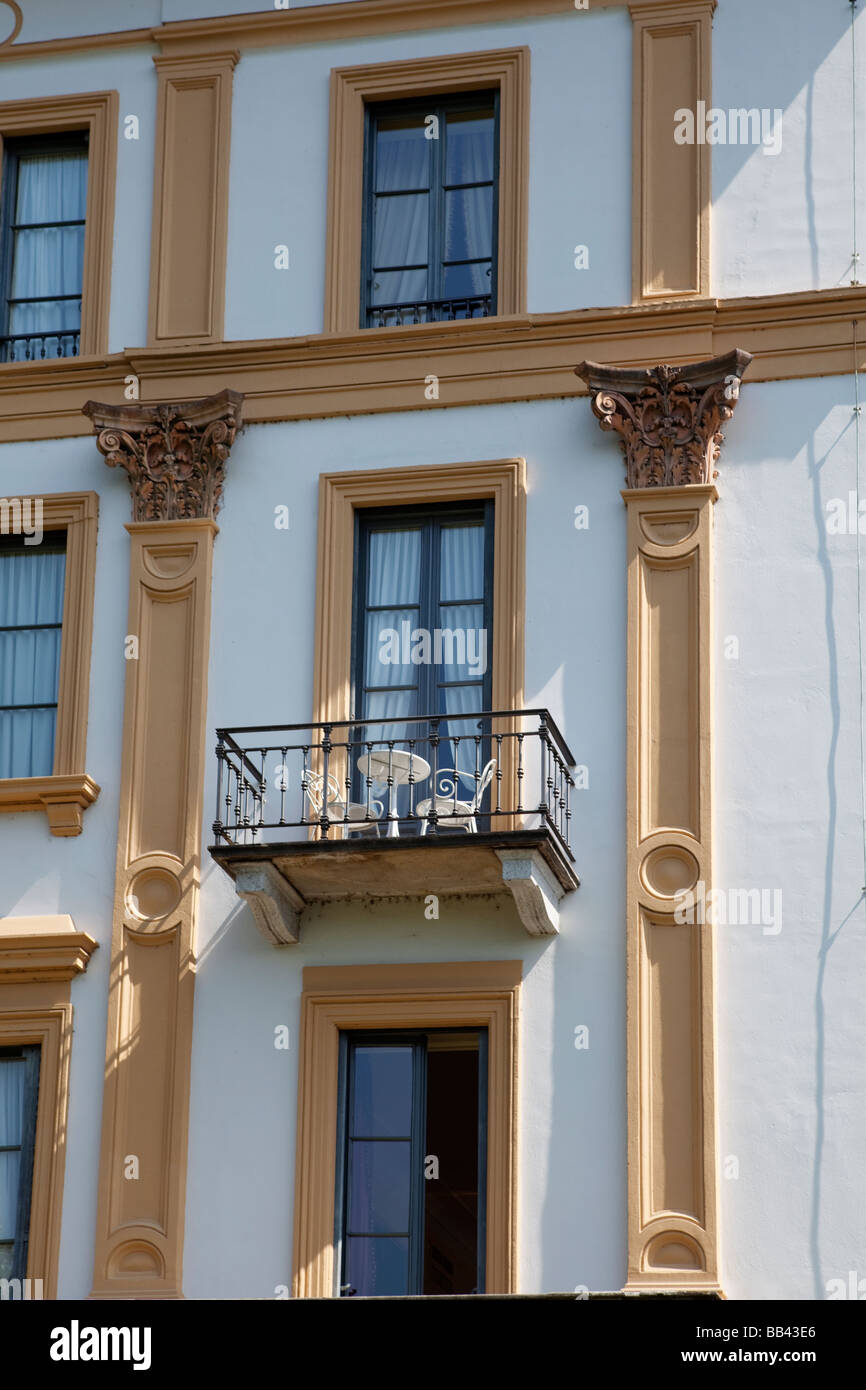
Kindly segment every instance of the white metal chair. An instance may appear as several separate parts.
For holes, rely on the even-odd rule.
[[[346,834],[372,829],[379,833],[379,821],[383,818],[384,808],[380,801],[371,799],[368,804],[344,800],[341,788],[335,777],[328,773],[327,815],[332,825],[342,825]],[[325,812],[324,785],[324,775],[309,769],[306,774],[306,795],[316,819],[320,820]]]
[[[492,780],[497,768],[497,760],[493,757],[480,773],[477,780],[474,772],[463,769],[444,768],[437,772],[438,793],[435,797],[435,809],[443,827],[447,830],[460,827],[470,833],[478,832],[475,815],[479,811],[484,794]],[[434,797],[421,801],[416,808],[416,814],[423,819],[421,835],[427,835],[429,823],[427,818],[434,803]],[[460,777],[476,789],[471,800],[462,800],[457,797],[458,784]]]

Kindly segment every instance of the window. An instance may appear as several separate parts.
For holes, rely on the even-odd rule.
[[[432,321],[485,317],[496,313],[499,93],[495,91],[482,94],[367,107],[363,255],[362,326],[384,327]]]
[[[342,1034],[336,1211],[341,1295],[457,1294],[483,1290],[484,1248],[483,1204],[486,1119],[486,1032],[470,1030],[413,1034]]]
[[[385,1139],[409,1145],[425,1159],[438,1157],[439,1179],[423,1177],[434,1165],[421,1168],[426,1197],[408,1225],[389,1228],[429,1256],[427,1263],[415,1256],[415,1290],[445,1291],[447,1278],[492,1293],[514,1292],[516,1273],[516,1207],[518,1008],[522,961],[489,961],[455,963],[305,967],[303,973],[297,1139],[293,1296],[332,1297],[344,1285],[342,1244],[354,1229],[369,1241],[374,1225],[361,1208],[350,1212],[359,1227],[345,1227],[348,1164],[350,1045],[413,1049],[413,1076],[426,1077],[427,1097],[423,1106],[417,1086],[418,1119]],[[378,1050],[367,1067],[367,1076],[393,1086],[394,1061],[380,1061]],[[471,1282],[473,1190],[477,1192],[477,1233],[484,1260],[476,1257],[475,1283]],[[372,1278],[369,1251],[359,1246],[360,1271]],[[451,1259],[455,1246],[447,1231],[455,1221],[461,1258]],[[374,1192],[366,1178],[358,1188],[360,1201]],[[353,1138],[370,1142],[351,1116]],[[472,1075],[477,1075],[478,1095],[473,1100]],[[374,1095],[368,1079],[367,1110]],[[475,1178],[469,1170],[474,1155]]]
[[[489,759],[489,732],[475,716],[491,708],[491,665],[493,541],[493,503],[481,501],[425,510],[398,508],[356,513],[355,647],[353,668],[354,715],[360,722],[354,739],[382,750],[390,739],[415,741],[411,746],[420,757],[432,762],[427,716],[448,716],[437,729],[443,741],[438,745],[436,764],[440,769],[462,769],[455,794],[471,786]],[[401,819],[415,812],[412,789],[405,782],[395,789],[392,808]],[[359,804],[366,803],[368,789],[359,773],[355,795]]]
[[[66,532],[50,532],[39,546],[29,546],[17,537],[0,537],[0,778],[25,778],[50,776],[53,768],[58,703],[62,625],[66,568]]]
[[[30,1213],[38,1095],[40,1054],[40,1046],[0,1047],[0,1278],[23,1279],[27,1272]]]
[[[2,278],[3,314],[0,336],[0,361],[16,361],[77,356],[80,346],[88,156],[86,131],[9,141],[4,145],[0,246],[0,274]]]
[[[325,333],[352,333],[369,326],[397,326],[449,319],[462,319],[467,326],[445,331],[447,337],[477,334],[467,320],[525,313],[529,166],[529,51],[528,47],[450,54],[331,70],[331,127],[324,320]]]

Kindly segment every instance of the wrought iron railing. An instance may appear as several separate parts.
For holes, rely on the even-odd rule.
[[[80,337],[80,330],[5,335],[0,335],[0,362],[14,362],[73,357],[79,355]]]
[[[492,294],[485,294],[437,301],[424,301],[368,306],[368,327],[390,327],[438,321],[448,321],[488,317],[491,313]]]
[[[569,838],[574,759],[547,709],[534,709],[274,726],[217,729],[217,804],[213,830],[216,844],[251,846],[305,839],[381,838],[548,828],[570,859]]]

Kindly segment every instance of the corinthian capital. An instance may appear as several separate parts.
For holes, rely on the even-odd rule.
[[[576,374],[585,381],[592,395],[592,409],[604,430],[615,430],[619,435],[627,467],[629,489],[712,482],[723,439],[722,426],[732,415],[738,398],[741,379],[752,358],[746,351],[735,350],[715,358],[676,367],[662,364],[650,369],[622,369],[584,360],[576,369]]]
[[[87,401],[82,412],[91,419],[97,434],[97,445],[110,467],[121,467],[127,472],[132,488],[133,518],[135,522],[214,518],[219,508],[226,463],[241,420],[243,394],[228,389],[207,398],[176,403],[113,405]]]

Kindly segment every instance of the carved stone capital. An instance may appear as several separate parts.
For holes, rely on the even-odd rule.
[[[603,429],[618,432],[627,467],[627,484],[630,489],[710,483],[716,475],[714,467],[719,459],[723,424],[731,418],[738,398],[741,379],[752,359],[751,354],[736,349],[719,357],[680,366],[659,365],[649,369],[622,369],[584,360],[576,369],[576,374],[585,381],[592,395],[592,408]]]
[[[132,490],[134,522],[214,518],[219,508],[226,463],[241,421],[244,395],[228,389],[200,400],[172,403],[113,405],[88,401],[81,412],[90,418],[97,433],[97,445],[110,467],[122,467],[128,474]]]

